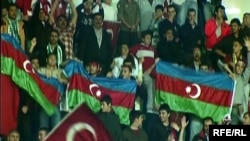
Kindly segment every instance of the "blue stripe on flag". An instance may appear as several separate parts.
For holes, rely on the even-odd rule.
[[[194,70],[183,68],[177,66],[173,66],[172,64],[166,62],[160,61],[159,61],[156,66],[156,72],[161,74],[165,75],[179,79],[193,83],[195,83],[211,87],[223,90],[227,90],[232,91],[234,87],[234,82],[227,74],[223,73],[211,73],[201,72],[197,72]]]
[[[85,78],[90,80],[90,81],[99,85],[100,86],[110,89],[123,92],[131,93],[135,94],[136,92],[136,87],[137,85],[135,81],[129,80],[117,79],[102,77],[93,77],[89,76],[89,75],[83,67],[83,64],[74,60],[70,60],[67,64],[65,68],[64,67],[64,72],[69,79],[74,73],[79,74]]]

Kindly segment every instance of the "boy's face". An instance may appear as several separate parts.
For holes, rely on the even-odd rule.
[[[234,53],[238,53],[241,52],[242,48],[241,44],[237,41],[234,41],[233,46],[233,51]]]
[[[230,27],[231,25],[231,29],[233,33],[237,33],[239,31],[240,27],[237,23],[231,23]]]
[[[122,78],[125,79],[130,79],[131,75],[131,72],[130,72],[128,67],[123,67],[122,70]]]
[[[123,46],[122,44],[121,54],[126,54],[126,56],[129,52],[129,49],[127,45],[125,43]]]
[[[168,121],[169,121],[169,119],[170,113],[169,113],[165,110],[160,110],[159,113],[160,121],[161,119],[162,123],[164,123]]]
[[[160,9],[156,9],[155,13],[156,13],[158,18],[161,18],[163,15],[163,11]]]
[[[50,37],[50,43],[53,44],[57,44],[59,37],[57,33],[58,32],[51,32]]]
[[[243,72],[245,68],[245,63],[242,61],[237,61],[236,65],[235,66],[235,71],[237,75],[241,75]]]
[[[52,54],[48,57],[47,64],[50,66],[56,66],[57,62],[56,55]]]
[[[143,40],[145,44],[146,45],[150,45],[151,43],[151,39],[152,41],[151,36],[152,35],[145,35],[145,38],[144,36]]]
[[[47,134],[47,132],[43,130],[40,130],[38,134],[38,137],[39,141],[44,141],[45,138]]]
[[[89,70],[90,68],[89,72],[90,70],[90,74],[94,75],[98,73],[98,66],[95,64],[91,64]]]
[[[107,104],[104,100],[102,103],[101,101],[101,106],[102,112],[108,112],[111,107],[111,104]]]
[[[39,63],[39,59],[37,58],[31,60],[32,67],[36,70],[40,67]]]

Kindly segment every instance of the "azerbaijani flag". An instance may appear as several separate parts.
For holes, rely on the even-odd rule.
[[[234,90],[234,82],[227,74],[217,73],[213,73],[197,72],[193,70],[178,67],[168,63],[160,61],[156,66],[156,70],[157,74],[156,79],[156,95],[155,100],[156,104],[167,103],[173,110],[188,113],[192,113],[202,118],[209,116],[213,118],[216,122],[222,121],[226,115],[230,114],[231,110],[233,96]]]
[[[71,109],[80,104],[85,103],[92,111],[97,112],[100,110],[101,104],[99,100],[103,95],[107,94],[111,96],[112,100],[113,108],[116,113],[119,117],[122,124],[129,125],[129,111],[133,108],[136,90],[137,85],[135,81],[107,78],[96,78],[90,77],[83,67],[81,63],[71,60],[65,68],[65,73],[70,79],[67,95],[68,99],[68,105]]]
[[[41,76],[33,69],[30,61],[24,52],[21,47],[14,38],[7,34],[1,34],[1,74],[3,74],[9,76],[14,83],[28,92],[31,96],[33,98],[41,105],[46,112],[50,115],[54,113],[56,107],[55,107],[59,102],[60,95],[62,91],[62,87],[57,85],[55,80],[53,79],[48,80],[50,79],[41,78]]]

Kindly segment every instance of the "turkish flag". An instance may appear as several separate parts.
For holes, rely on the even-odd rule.
[[[0,134],[7,136],[11,130],[12,130],[16,129],[17,125],[18,106],[19,104],[19,89],[17,85],[13,82],[9,76],[2,74],[1,73],[0,80],[0,84],[1,82],[0,89]]]
[[[108,21],[104,21],[103,24],[103,26],[107,31],[108,32],[111,34],[112,44],[113,47],[115,48],[117,45],[118,35],[120,28],[120,24],[121,22]]]
[[[84,104],[82,104],[67,115],[55,129],[46,137],[45,141],[112,141],[111,137],[107,130],[104,126],[103,124],[89,108]]]

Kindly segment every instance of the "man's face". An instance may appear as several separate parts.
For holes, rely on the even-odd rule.
[[[211,120],[208,120],[204,121],[204,126],[203,124],[204,128],[203,126],[205,133],[207,133],[208,135],[209,131],[209,125],[213,125],[212,121]]]
[[[229,26],[231,26],[231,29],[233,33],[237,33],[239,31],[240,27],[237,23],[233,23]]]
[[[50,43],[53,44],[57,44],[59,37],[57,32],[51,32],[50,37]]]
[[[43,130],[40,130],[38,134],[38,137],[39,141],[44,141],[45,138],[47,134],[47,132]]]
[[[169,41],[173,41],[174,39],[173,31],[171,30],[167,30],[165,36],[166,40]]]
[[[245,114],[243,117],[243,125],[250,125],[250,118],[249,114]]]
[[[95,28],[100,29],[101,28],[103,24],[103,20],[102,16],[98,15],[94,17],[93,24]]]
[[[219,18],[224,18],[225,16],[225,11],[222,9],[220,7],[216,13],[216,16]]]
[[[169,122],[169,119],[170,113],[169,113],[165,110],[160,110],[159,112],[159,116],[162,123]]]
[[[176,16],[176,13],[175,8],[169,8],[168,11],[168,17],[172,19]]]
[[[122,78],[125,79],[130,79],[131,73],[132,72],[130,72],[128,67],[123,67],[122,70]]]
[[[201,57],[201,52],[199,48],[194,48],[193,52],[193,56],[195,61],[200,61]]]
[[[111,107],[111,104],[107,104],[106,102],[101,102],[101,106],[102,112],[109,112]]]
[[[190,12],[189,11],[188,17],[189,23],[193,24],[194,22],[195,24],[196,18],[196,12],[194,11]]]
[[[19,141],[20,140],[20,136],[19,133],[14,132],[12,133],[8,136],[8,141]]]
[[[58,27],[61,29],[65,29],[67,26],[67,19],[63,18],[65,17],[60,17],[57,22]]]
[[[41,21],[45,21],[46,19],[46,15],[44,11],[44,10],[41,9],[39,12],[39,20]]]
[[[14,19],[16,19],[17,15],[17,7],[15,6],[10,6],[8,10],[8,14],[9,18]]]

